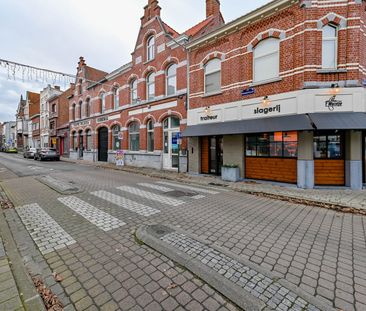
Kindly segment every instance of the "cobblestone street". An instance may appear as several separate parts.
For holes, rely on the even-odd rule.
[[[15,156],[0,154],[0,185],[16,208],[3,211],[24,262],[31,275],[40,275],[48,286],[61,300],[67,310],[237,310],[237,306],[204,281],[171,259],[146,245],[142,245],[135,235],[137,229],[143,225],[159,224],[178,229],[188,235],[195,235],[206,241],[214,248],[218,247],[243,260],[286,281],[291,285],[290,292],[284,287],[277,287],[288,299],[271,305],[266,303],[273,300],[269,288],[274,280],[258,273],[259,280],[264,283],[263,292],[269,297],[261,299],[267,309],[290,310],[319,310],[310,302],[302,297],[310,297],[328,307],[343,310],[366,310],[366,217],[249,195],[216,186],[196,186],[113,170],[62,162],[36,162]],[[181,235],[165,237],[171,245],[186,245],[180,250],[184,253],[187,246],[196,248],[197,254],[206,250],[220,256],[209,247],[203,246]],[[72,194],[61,194],[67,183],[79,190]],[[58,283],[52,275],[55,271],[63,280]],[[227,264],[228,257],[222,256],[217,259]],[[242,290],[250,293],[250,288],[242,284]],[[250,269],[238,265],[247,274]],[[39,176],[51,176],[41,181]],[[299,293],[304,295],[293,294],[292,289]],[[225,276],[231,280],[230,273]]]

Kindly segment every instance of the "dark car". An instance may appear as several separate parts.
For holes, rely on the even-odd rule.
[[[38,149],[34,155],[34,160],[41,160],[39,161],[46,160],[54,160],[59,161],[60,159],[60,155],[57,151],[56,149],[50,148],[41,148],[43,149]]]
[[[25,158],[29,158],[33,159],[35,154],[37,150],[36,148],[30,148],[26,150],[23,153],[23,157]]]

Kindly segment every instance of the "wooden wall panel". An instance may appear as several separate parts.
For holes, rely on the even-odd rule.
[[[317,159],[313,162],[315,162],[314,175],[315,173],[315,185],[324,185],[345,186],[345,160],[325,160]]]
[[[265,180],[290,183],[297,183],[297,159],[268,158],[259,158],[247,157],[245,163],[246,178],[253,179]]]
[[[209,154],[210,150],[209,145],[209,138],[207,137],[202,137],[201,140],[201,173],[204,174],[208,174],[210,173],[209,164]]]

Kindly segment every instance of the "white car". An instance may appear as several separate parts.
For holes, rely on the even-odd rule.
[[[31,158],[33,159],[36,152],[36,148],[29,148],[29,149],[24,151],[23,156],[25,158]]]

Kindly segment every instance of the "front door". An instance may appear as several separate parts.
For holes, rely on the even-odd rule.
[[[80,134],[79,139],[79,158],[83,158],[84,143],[83,142],[83,136],[84,135]]]
[[[98,132],[98,161],[105,162],[109,161],[108,160],[108,129],[104,127],[102,128],[100,128]]]
[[[179,147],[178,142],[179,130],[170,130],[164,132],[164,148],[163,163],[164,169],[178,169],[179,163]]]
[[[221,175],[221,171],[223,163],[223,138],[221,137],[210,137],[210,143],[209,141],[210,147],[209,153],[210,159],[210,174],[217,175]]]

